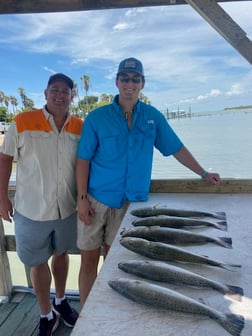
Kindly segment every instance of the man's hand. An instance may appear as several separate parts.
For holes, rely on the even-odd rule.
[[[8,197],[6,200],[1,200],[0,203],[0,214],[5,221],[12,222],[13,212],[13,208],[12,203]]]
[[[221,181],[221,179],[218,173],[213,173],[207,172],[206,176],[203,179],[209,182],[214,185],[220,185]]]
[[[78,200],[78,215],[80,220],[84,222],[84,224],[89,225],[93,224],[92,223],[91,218],[92,217],[95,215],[95,211],[94,210],[91,206],[91,205],[90,201],[86,198]]]

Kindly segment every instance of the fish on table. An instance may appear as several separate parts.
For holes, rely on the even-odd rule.
[[[163,207],[142,207],[144,208],[139,208],[133,209],[130,213],[135,216],[140,217],[146,217],[162,215],[181,217],[192,217],[196,218],[201,217],[212,217],[217,219],[224,220],[226,219],[226,215],[225,212],[211,212],[195,210],[178,209],[174,209]]]
[[[150,258],[159,260],[164,261],[170,261],[183,262],[203,264],[223,268],[229,270],[234,270],[234,268],[240,268],[242,265],[233,264],[229,264],[209,258],[205,256],[199,255],[195,253],[190,252],[182,248],[177,247],[173,245],[168,244],[159,242],[155,242],[149,241],[145,239],[132,237],[125,237],[120,239],[120,244],[126,248],[131,251]]]
[[[233,336],[240,336],[241,332],[244,327],[244,317],[240,315],[223,313],[205,304],[199,302],[189,297],[167,288],[154,284],[149,283],[145,281],[135,280],[124,278],[113,279],[108,281],[108,285],[114,290],[125,297],[141,304],[151,305],[152,307],[180,312],[193,314],[211,318],[218,323]]]
[[[140,226],[133,229],[124,229],[121,233],[121,237],[136,237],[146,239],[152,241],[162,242],[172,244],[182,245],[189,244],[198,244],[213,243],[226,248],[232,248],[232,239],[229,237],[212,237],[210,236],[179,229],[170,228],[158,227],[151,226],[151,227]]]
[[[177,285],[182,285],[193,286],[199,288],[210,288],[218,291],[225,295],[230,297],[235,300],[240,301],[243,294],[243,290],[241,287],[224,284],[214,280],[205,277],[198,274],[170,264],[164,262],[149,260],[127,260],[129,261],[119,262],[118,264],[118,268],[123,271],[127,273],[136,275],[146,279],[162,282],[170,283],[174,283]]]
[[[137,226],[158,226],[162,227],[181,228],[193,228],[210,227],[218,229],[223,231],[227,231],[227,223],[226,221],[214,222],[203,220],[188,218],[171,216],[163,215],[159,215],[157,216],[152,216],[143,218],[139,218],[132,221],[132,225],[136,227]]]

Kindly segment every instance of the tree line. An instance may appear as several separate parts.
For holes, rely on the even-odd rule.
[[[99,96],[89,96],[88,92],[90,88],[90,78],[87,74],[80,77],[85,93],[84,98],[80,98],[78,87],[78,85],[74,80],[73,95],[74,98],[71,106],[71,110],[73,114],[77,115],[82,118],[85,118],[88,113],[92,110],[96,108],[110,103],[113,101],[114,95],[104,93]],[[7,96],[4,92],[0,90],[0,121],[5,121],[9,123],[12,121],[16,114],[27,111],[35,109],[40,107],[35,107],[34,101],[26,95],[24,88],[21,87],[17,89],[20,99],[14,96]],[[140,100],[148,104],[151,103],[147,97],[141,92],[139,96]]]

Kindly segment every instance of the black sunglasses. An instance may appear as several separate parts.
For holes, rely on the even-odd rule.
[[[131,81],[133,82],[131,83],[138,84],[141,82],[141,76],[136,76],[131,78],[127,76],[119,76],[119,78],[120,82],[125,83],[127,83]]]

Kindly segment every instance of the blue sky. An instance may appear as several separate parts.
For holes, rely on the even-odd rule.
[[[45,103],[43,92],[49,76],[56,72],[63,72],[72,77],[78,84],[80,96],[84,97],[85,93],[82,87],[80,77],[87,74],[92,81],[88,95],[117,94],[114,81],[119,61],[130,56],[138,58],[143,62],[146,78],[146,85],[143,92],[151,101],[153,105],[162,110],[183,109],[187,110],[191,107],[192,112],[215,111],[229,106],[252,105],[252,66],[189,5],[178,5],[168,6],[95,11],[16,15],[0,15],[0,55],[1,73],[0,90],[7,95],[13,95],[19,98],[17,88],[23,87],[28,97],[34,100],[37,108]],[[248,39],[252,39],[252,1],[244,2],[219,3],[247,34]]]

